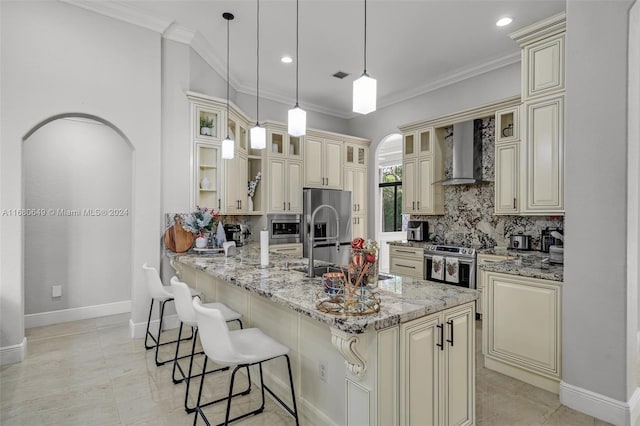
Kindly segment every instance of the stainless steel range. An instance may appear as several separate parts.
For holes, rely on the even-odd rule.
[[[476,250],[471,248],[441,245],[425,245],[424,266],[424,279],[474,289],[476,288]]]

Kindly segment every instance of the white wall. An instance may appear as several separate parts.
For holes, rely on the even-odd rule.
[[[629,1],[569,1],[567,5],[566,66],[566,154],[565,171],[566,243],[563,294],[563,382],[620,401],[627,402],[636,385],[635,373],[630,367],[638,354],[628,349],[627,342],[635,338],[637,319],[633,321],[633,330],[627,327],[626,225],[627,133],[627,38]]]
[[[159,257],[159,238],[162,233],[160,195],[160,133],[161,129],[160,90],[160,34],[58,2],[1,2],[1,36],[0,43],[2,107],[0,114],[1,130],[0,160],[2,164],[2,178],[0,182],[0,201],[2,209],[17,209],[23,207],[22,139],[30,130],[46,119],[59,114],[78,112],[100,117],[122,131],[134,148],[133,191],[133,237],[128,241],[123,235],[123,244],[133,244],[133,268],[131,272],[133,308],[132,317],[133,322],[145,322],[148,298],[140,265],[146,261],[157,264]],[[23,309],[23,222],[19,216],[1,216],[2,237],[0,289],[0,348],[23,344],[24,334]],[[26,267],[35,266],[25,259]]]
[[[24,217],[24,257],[28,263],[24,273],[25,299],[25,315],[131,300],[131,265],[132,257],[130,240],[131,230],[132,153],[129,143],[112,129],[95,121],[67,118],[54,120],[42,127],[23,142],[25,208],[46,213]],[[62,297],[52,297],[52,285],[61,285]],[[106,209],[107,215],[102,215],[101,209]]]

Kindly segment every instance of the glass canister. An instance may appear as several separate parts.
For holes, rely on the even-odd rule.
[[[352,248],[350,254],[349,273],[352,285],[361,288],[372,289],[377,287],[379,266],[378,251],[377,247],[376,247],[358,249]]]

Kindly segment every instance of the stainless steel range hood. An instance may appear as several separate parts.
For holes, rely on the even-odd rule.
[[[454,124],[453,129],[453,177],[436,182],[444,185],[463,185],[489,183],[482,180],[482,120],[479,119],[475,120]]]

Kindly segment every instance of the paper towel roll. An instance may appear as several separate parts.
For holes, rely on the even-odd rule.
[[[266,267],[269,263],[269,233],[266,229],[260,232],[260,244],[261,262],[261,266]]]

